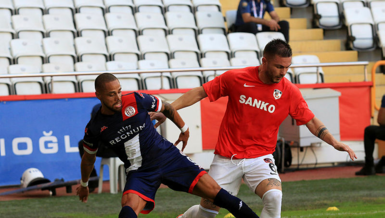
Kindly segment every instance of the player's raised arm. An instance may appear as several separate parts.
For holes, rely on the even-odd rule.
[[[192,105],[206,97],[207,97],[207,95],[203,87],[202,86],[200,87],[194,88],[184,94],[177,99],[172,103],[170,104],[177,110],[178,110]]]
[[[357,159],[357,157],[353,150],[347,145],[343,143],[336,140],[326,127],[319,119],[314,116],[315,117],[305,124],[311,133],[327,143],[333,146],[336,150],[349,152],[348,153],[349,155],[352,160]]]
[[[178,139],[174,144],[175,146],[178,145],[181,140],[183,144],[182,148],[182,152],[183,151],[187,144],[187,143],[189,136],[189,129],[179,114],[173,106],[167,102],[163,101],[162,102],[162,107],[161,112],[177,126],[181,131],[181,132]]]

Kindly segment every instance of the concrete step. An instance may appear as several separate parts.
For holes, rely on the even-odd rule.
[[[364,81],[364,75],[362,74],[358,74],[340,75],[336,75],[328,74],[330,75],[325,75],[325,83],[335,83],[352,82],[360,82]]]
[[[307,19],[305,18],[292,18],[288,19],[284,19],[289,22],[289,24],[290,30],[297,29],[307,29]]]
[[[341,62],[354,62],[358,61],[358,52],[356,51],[331,51],[327,52],[310,52],[298,53],[294,53],[293,56],[304,55],[315,55],[319,58],[321,63]]]
[[[285,20],[291,18],[290,9],[289,7],[275,7],[274,9],[278,15],[281,20]],[[265,19],[271,19],[270,15],[266,12],[264,16]]]
[[[295,53],[318,52],[336,51],[340,51],[341,49],[341,44],[340,40],[313,40],[309,41],[292,41],[289,43],[292,48],[294,54]]]
[[[376,100],[379,99],[381,100],[383,95],[385,94],[385,86],[376,86]]]
[[[322,68],[324,72],[325,75],[336,75],[334,76],[342,75],[346,76],[351,75],[358,75],[362,76],[362,80],[360,81],[364,81],[364,67],[362,66],[341,66],[339,67],[324,67]],[[368,81],[371,81],[371,78],[368,74]],[[350,82],[348,81],[347,81],[345,82]]]
[[[323,40],[323,29],[290,29],[289,33],[290,41],[298,41],[315,40]]]
[[[376,73],[376,85],[385,85],[385,75],[381,73]]]

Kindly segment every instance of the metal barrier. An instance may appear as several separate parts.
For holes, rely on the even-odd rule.
[[[94,75],[98,75],[102,73],[125,74],[132,74],[153,73],[157,73],[161,72],[161,89],[163,89],[163,73],[165,72],[169,73],[178,72],[205,71],[214,71],[214,78],[216,75],[216,71],[230,70],[235,69],[239,69],[247,66],[238,66],[236,67],[228,67],[206,68],[193,68],[171,69],[167,68],[167,69],[144,70],[126,71],[100,71],[78,72],[52,73],[27,74],[14,74],[0,75],[0,79],[3,78],[16,78],[39,77],[51,77],[51,94],[53,91],[53,77],[58,76],[75,76]],[[306,64],[294,64],[290,66],[290,68],[309,67],[316,67],[317,71],[317,83],[319,83],[319,67],[325,67],[348,66],[364,66],[364,81],[367,81],[367,65],[370,63],[367,61],[361,61],[359,62],[340,62],[328,63]]]
[[[374,110],[379,110],[379,107],[376,102],[376,82],[375,73],[378,66],[385,65],[385,61],[383,60],[381,61],[377,61],[372,68],[371,72],[372,76],[372,80],[373,84],[371,91],[371,116],[374,117]]]

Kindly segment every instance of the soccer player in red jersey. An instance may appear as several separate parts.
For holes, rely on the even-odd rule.
[[[347,152],[352,160],[357,157],[352,149],[334,138],[320,120],[316,118],[303,98],[298,88],[284,77],[291,64],[292,54],[290,46],[284,41],[277,39],[267,44],[264,50],[261,66],[232,70],[226,72],[200,87],[192,89],[173,102],[172,105],[176,110],[192,105],[207,96],[211,102],[228,95],[227,108],[220,127],[218,141],[215,148],[215,156],[210,168],[209,174],[217,181],[220,186],[232,194],[237,195],[242,179],[252,191],[262,199],[264,206],[260,216],[266,218],[281,217],[282,190],[280,177],[277,172],[272,153],[275,151],[279,126],[289,114],[296,121],[297,125],[306,125],[309,131],[338,150]],[[216,216],[220,208],[203,197],[200,205],[196,205],[187,210],[180,218],[211,218]],[[154,114],[153,118],[158,118],[162,115]],[[157,124],[161,123],[162,118]]]

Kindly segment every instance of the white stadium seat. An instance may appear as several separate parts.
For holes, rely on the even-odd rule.
[[[110,60],[113,60],[123,62],[137,62],[140,58],[140,53],[138,49],[137,43],[135,38],[127,37],[108,36],[106,39],[108,51],[110,56]]]
[[[148,60],[157,60],[162,61],[167,63],[169,59],[170,53],[169,49],[168,44],[165,37],[161,36],[158,37],[154,36],[148,36],[142,35],[137,37],[137,39],[140,51],[143,55],[143,59]]]
[[[79,13],[75,14],[75,19],[76,27],[79,33],[79,36],[89,37],[98,39],[102,42],[104,42],[105,37],[109,34],[107,34],[107,29],[105,21],[103,16],[102,15],[94,14]]]
[[[1,78],[0,81],[0,96],[7,96],[13,94],[12,89],[11,80],[8,78]],[[4,66],[0,65],[0,75],[4,75],[8,74],[8,66]]]
[[[61,14],[48,14],[43,16],[43,20],[46,32],[47,37],[56,37],[65,38],[70,41],[73,46],[74,42],[74,38],[76,37],[76,32],[74,24],[72,21],[72,19],[68,19],[67,15]]]
[[[40,40],[44,37],[45,33],[45,30],[42,21],[42,19],[35,15],[16,15],[12,16],[12,23],[18,37],[18,38],[25,39],[33,39]]]
[[[294,73],[296,78],[296,82],[300,84],[313,84],[317,83],[317,68],[315,67],[301,67],[297,68],[293,68]],[[313,55],[300,55],[298,56],[294,56],[292,59],[292,64],[316,64],[320,63],[320,61],[317,56]],[[324,75],[323,71],[321,67],[319,67],[319,83],[323,83],[324,79]]]
[[[135,14],[136,23],[139,30],[140,35],[166,36],[168,31],[163,15],[159,13],[141,12],[139,12]]]
[[[15,32],[13,28],[12,27],[11,22],[7,20],[4,16],[0,15],[0,28],[1,34],[8,35],[8,37],[6,37],[12,39],[14,36]],[[3,43],[3,41],[0,42]]]
[[[373,18],[376,28],[377,31],[381,30],[385,30],[385,7],[375,7],[377,8],[372,8],[371,10]]]
[[[237,10],[227,10],[226,13],[226,19],[227,27],[228,29],[236,22]]]
[[[341,6],[342,4],[342,9],[344,10],[348,8],[352,8],[365,7],[365,2],[367,1],[363,0],[340,0]]]
[[[382,57],[384,58],[385,56],[385,30],[380,30],[377,32],[379,40],[379,45],[381,49],[382,53]]]
[[[157,90],[162,88],[161,85],[162,84],[161,79],[161,73],[143,73],[139,75],[142,79],[143,83],[143,88],[149,90]],[[168,62],[164,61],[154,60],[140,60],[138,63],[139,70],[150,70],[163,69],[167,69],[168,67]],[[163,74],[163,89],[168,89],[173,88],[172,85],[172,81],[171,74],[167,72],[162,72]]]
[[[198,28],[200,33],[205,34],[210,34],[214,33],[219,34],[225,34],[226,32],[224,20],[223,16],[221,12],[213,11],[197,11],[195,15],[196,15],[196,20]]]
[[[114,74],[119,80],[121,85],[122,91],[130,91],[139,90],[141,86],[141,81],[139,75],[140,74]],[[108,71],[128,71],[137,70],[137,62],[127,62],[115,61],[111,61],[106,63],[106,67]]]
[[[105,18],[110,35],[116,36],[136,38],[138,29],[133,15],[128,13],[124,14],[125,13],[106,13]]]
[[[230,51],[227,40],[225,36],[221,34],[200,34],[202,35],[198,35],[198,43],[201,51],[202,57],[215,58],[222,58],[229,59],[230,57]]]
[[[134,4],[136,7],[136,11],[139,12],[143,12],[158,13],[162,13],[162,15],[164,10],[163,7],[164,7],[162,1],[160,0],[134,0]]]
[[[288,6],[286,7],[295,8],[304,8],[309,6],[310,2],[310,0],[283,0],[284,5]]]
[[[195,37],[190,35],[167,35],[167,40],[172,57],[176,59],[192,59],[199,60],[200,54]]]
[[[25,15],[36,15],[39,19],[44,14],[45,8],[43,0],[13,0],[14,6],[14,8],[16,12],[16,14]]]
[[[340,14],[340,4],[339,0],[312,0],[312,2],[314,10],[314,18],[313,18],[315,26],[319,27],[323,29],[337,29],[341,28],[342,24],[342,20]]]
[[[45,55],[42,49],[41,42],[40,40],[17,39],[16,39],[15,39],[11,41],[11,51],[16,64],[27,65],[33,65],[37,67],[39,69],[41,69],[41,65],[43,64],[45,59]]]
[[[104,0],[74,0],[75,6],[78,12],[80,13],[95,14],[100,15],[104,15],[105,11],[105,7],[103,1]]]
[[[197,27],[195,23],[195,19],[193,14],[189,12],[166,12],[165,17],[170,34],[191,35],[195,37],[197,34]]]
[[[203,81],[202,80],[202,72],[200,71],[192,71],[190,72],[175,72],[171,73],[172,77],[174,78],[175,84],[175,88],[193,88],[201,86]],[[198,68],[200,67],[198,61],[195,59],[171,59],[169,62],[170,68]]]
[[[114,13],[120,13],[133,14],[135,9],[135,7],[132,1],[133,0],[104,0],[105,5],[107,10],[107,12]]]
[[[360,51],[365,50],[374,50],[376,46],[374,42],[374,22],[369,8],[365,7],[359,8],[347,8],[344,10],[345,20],[345,24],[348,28],[348,32],[347,47],[356,50]]]
[[[45,7],[47,14],[52,14],[50,15],[57,14],[63,15],[65,16],[73,22],[73,17],[75,13],[75,7],[73,1],[74,0],[44,0]]]
[[[75,46],[78,58],[79,61],[86,62],[96,62],[100,63],[100,62],[104,64],[108,59],[108,54],[107,49],[105,43],[101,43],[99,40],[87,37],[79,37],[75,39]]]
[[[231,58],[230,62],[232,67],[233,66],[237,66],[241,67],[254,66],[259,66],[260,64],[259,60],[258,59],[242,57],[234,57],[235,58]]]
[[[256,34],[256,38],[259,46],[260,52],[260,54],[263,54],[263,51],[265,47],[268,43],[274,39],[280,39],[284,41],[286,41],[284,36],[282,33],[278,32],[261,32]]]
[[[381,0],[365,0],[367,1],[367,5],[371,8],[385,7],[385,1]]]
[[[106,67],[104,62],[95,62],[89,61],[91,62],[79,62],[75,63],[75,71],[80,72],[85,72],[90,71],[88,72],[101,71],[106,71]],[[94,82],[98,75],[85,75],[81,76],[78,76],[79,86],[81,91],[84,92],[95,92]]]
[[[13,63],[12,57],[10,51],[10,47],[8,45],[4,44],[0,44],[0,67],[7,67]]]
[[[232,55],[232,57],[241,57],[258,59],[259,49],[256,39],[255,35],[251,33],[231,33],[227,35],[227,37]]]
[[[51,78],[46,76],[44,79],[46,86],[47,93],[75,93],[77,90],[77,84],[78,84],[75,76],[55,76]],[[48,63],[43,65],[43,73],[59,73],[70,72],[74,72],[74,65],[65,64],[61,63]],[[53,90],[52,92],[51,83],[53,79]]]
[[[205,68],[212,67],[229,67],[230,65],[230,63],[228,59],[222,58],[201,58],[200,61],[201,67]],[[205,79],[206,82],[211,81],[216,76],[220,75],[225,72],[227,71],[225,70],[217,70],[215,71],[203,71],[203,75]]]
[[[73,42],[65,38],[44,38],[43,41],[43,45],[44,51],[46,55],[47,61],[45,62],[52,63],[58,63],[62,64],[71,65],[73,66],[77,59]]]
[[[44,83],[42,77],[26,77],[22,78],[11,78],[11,82],[13,85],[14,90],[16,95],[38,95],[44,93]],[[10,65],[8,69],[9,74],[37,74],[41,73],[41,71],[39,67],[32,65],[26,65],[16,64],[14,65]]]
[[[192,2],[197,11],[221,11],[221,5],[219,0],[192,0]]]
[[[193,6],[191,2],[191,0],[163,0],[164,7],[166,11],[181,12],[193,12]]]

